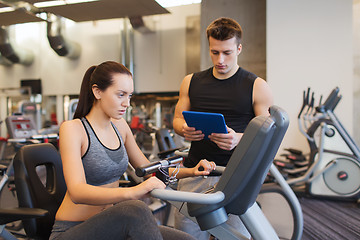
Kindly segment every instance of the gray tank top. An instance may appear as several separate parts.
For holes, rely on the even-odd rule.
[[[103,145],[97,136],[94,130],[88,121],[84,116],[81,120],[83,124],[87,134],[88,138],[88,147],[85,153],[82,157],[83,164],[87,183],[91,185],[98,186],[114,182],[118,180],[123,174],[126,170],[128,165],[128,158],[126,150],[124,146],[122,138],[116,127],[111,123],[114,130],[119,139],[120,145],[117,149],[110,149]]]

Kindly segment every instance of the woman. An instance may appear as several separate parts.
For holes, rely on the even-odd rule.
[[[164,183],[155,177],[149,178],[137,186],[126,188],[120,188],[118,182],[119,178],[125,171],[129,162],[134,168],[149,162],[138,147],[127,123],[122,117],[130,103],[130,99],[133,92],[133,84],[132,75],[127,68],[116,62],[109,61],[96,66],[90,67],[85,74],[82,82],[78,105],[73,120],[65,122],[60,126],[60,150],[67,189],[64,199],[56,214],[55,221],[50,239],[107,239],[161,239],[170,237],[172,239],[193,239],[191,236],[174,229],[163,227],[158,227],[152,214],[146,204],[138,200],[157,188],[164,189]],[[181,168],[176,178],[201,175],[206,175],[216,167],[214,163],[203,160],[195,168]],[[197,170],[201,165],[205,171]]]

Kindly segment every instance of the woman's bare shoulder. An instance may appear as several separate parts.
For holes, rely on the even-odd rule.
[[[79,133],[83,131],[83,128],[82,123],[80,119],[76,119],[72,120],[64,121],[60,126],[60,134],[66,132],[73,132],[75,135],[75,133]]]

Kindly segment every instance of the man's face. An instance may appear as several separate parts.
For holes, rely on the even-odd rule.
[[[219,76],[226,78],[232,76],[236,71],[238,66],[237,63],[237,56],[240,54],[242,46],[241,44],[237,45],[235,37],[227,40],[221,41],[222,40],[217,40],[209,36],[209,46],[210,54],[214,67],[214,73]]]

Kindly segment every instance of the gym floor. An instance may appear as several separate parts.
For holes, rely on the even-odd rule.
[[[318,199],[301,197],[299,199],[302,207],[304,218],[304,230],[302,240],[351,240],[360,239],[360,206],[355,202]]]

